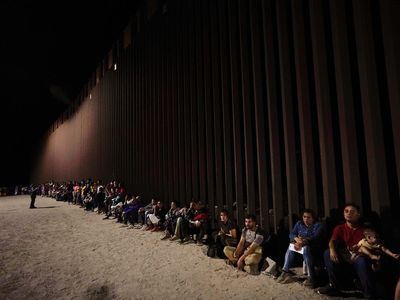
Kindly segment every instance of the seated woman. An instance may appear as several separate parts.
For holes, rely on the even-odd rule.
[[[289,235],[290,243],[285,256],[284,266],[283,266],[281,275],[278,277],[277,282],[282,283],[289,283],[295,281],[289,270],[293,265],[296,255],[301,254],[307,267],[308,273],[308,277],[303,284],[308,287],[315,288],[316,286],[316,279],[314,259],[313,254],[313,250],[320,246],[321,246],[322,228],[322,224],[316,221],[316,215],[312,209],[305,209],[303,212],[302,221],[297,222]]]

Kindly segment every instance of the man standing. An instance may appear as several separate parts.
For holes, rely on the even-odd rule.
[[[36,208],[34,204],[35,204],[35,200],[37,192],[37,191],[36,187],[32,185],[31,190],[31,198],[30,209]]]
[[[254,215],[247,215],[245,218],[245,227],[242,232],[241,238],[237,247],[227,246],[224,249],[224,253],[228,259],[228,262],[234,265],[240,270],[244,269],[244,271],[253,275],[258,274],[258,265],[262,257],[262,245],[264,238],[262,234],[257,230],[256,219]]]

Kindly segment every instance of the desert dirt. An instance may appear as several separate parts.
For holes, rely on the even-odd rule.
[[[330,299],[302,286],[298,283],[286,284],[276,283],[272,278],[262,274],[254,277],[225,264],[224,260],[210,258],[205,255],[206,247],[193,244],[182,245],[176,242],[161,240],[162,232],[149,232],[138,229],[130,229],[112,220],[103,220],[103,216],[93,212],[87,212],[77,206],[40,196],[36,198],[37,209],[29,209],[30,196],[23,196],[0,197],[0,299],[309,299]]]

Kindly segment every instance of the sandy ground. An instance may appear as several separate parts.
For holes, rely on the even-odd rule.
[[[318,294],[314,291],[303,287],[298,283],[283,285],[264,275],[252,276],[226,265],[223,260],[208,258],[205,254],[206,248],[192,244],[182,245],[174,242],[160,240],[162,233],[151,233],[136,229],[129,229],[111,220],[103,220],[103,215],[85,211],[78,207],[49,198],[37,197],[36,202],[37,209],[28,209],[30,200],[29,196],[0,197],[0,299],[184,299],[332,299]]]

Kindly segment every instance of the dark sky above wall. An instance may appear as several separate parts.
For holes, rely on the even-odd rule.
[[[0,49],[1,53],[0,110],[0,186],[18,183],[27,183],[32,152],[45,131],[76,97],[79,92],[99,63],[121,35],[123,30],[136,10],[139,1],[111,0],[98,2],[58,0],[48,4],[38,1],[5,0],[0,2]]]

